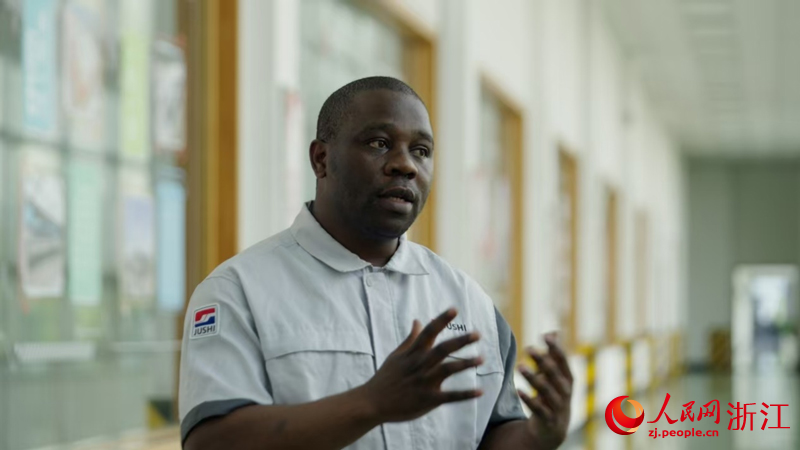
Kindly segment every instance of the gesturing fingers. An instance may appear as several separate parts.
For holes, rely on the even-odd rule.
[[[434,319],[425,327],[411,346],[411,351],[417,351],[431,348],[436,338],[439,334],[457,315],[455,308],[450,308]]]
[[[540,397],[534,398],[519,389],[518,394],[523,401],[534,414],[545,422],[548,423],[553,423],[554,419],[554,414],[548,407],[543,404]]]
[[[554,412],[559,411],[564,405],[564,398],[553,386],[544,373],[535,374],[528,368],[524,366],[520,366],[519,371],[532,387],[538,392],[539,396],[538,398],[543,399],[546,404]]]
[[[397,350],[404,350],[410,347],[414,343],[420,332],[421,325],[418,320],[414,320],[412,324],[412,330],[403,342],[398,346]]]
[[[479,340],[480,336],[478,332],[471,332],[452,339],[447,340],[436,345],[429,353],[423,365],[426,367],[431,367],[443,361],[446,357],[454,352],[459,350],[464,347]]]
[[[559,343],[557,342],[555,333],[549,333],[544,337],[549,349],[549,352],[564,375],[571,384],[573,380],[573,378],[565,353]]]
[[[442,404],[456,402],[467,400],[479,397],[483,395],[483,391],[479,389],[474,390],[454,391],[444,391],[437,395],[437,400],[439,404]]]
[[[540,353],[532,348],[528,348],[527,352],[534,360],[539,368],[556,390],[562,395],[568,397],[571,395],[571,382],[563,372],[552,356]]]
[[[430,376],[437,384],[441,384],[444,380],[453,375],[473,367],[477,367],[483,363],[483,358],[479,356],[474,358],[459,360],[438,365],[430,371]]]

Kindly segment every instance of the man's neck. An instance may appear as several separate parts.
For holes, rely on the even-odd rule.
[[[364,260],[377,267],[382,267],[387,264],[399,246],[399,238],[382,238],[374,239],[366,237],[359,233],[358,229],[347,225],[339,214],[325,203],[312,201],[310,205],[309,210],[323,229],[344,247]]]

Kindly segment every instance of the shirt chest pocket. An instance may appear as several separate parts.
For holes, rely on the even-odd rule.
[[[479,419],[479,413],[484,411],[487,406],[491,409],[501,386],[504,370],[499,360],[492,352],[491,346],[497,343],[477,343],[450,354],[443,360],[443,364],[463,362],[481,355],[484,361],[480,366],[468,368],[445,379],[441,386],[443,391],[455,391],[481,389],[485,394],[476,400],[456,404],[465,408],[464,413],[474,414],[474,419]],[[475,405],[479,406],[473,409]]]
[[[278,339],[267,340],[262,344],[267,375],[275,404],[294,404],[313,401],[358,387],[370,379],[375,374],[374,357],[369,338],[352,333],[330,332],[315,331],[282,336]]]
[[[469,368],[446,379],[442,385],[443,391],[454,391],[480,389],[485,393],[477,399],[443,405],[417,421],[414,425],[415,431],[420,439],[430,443],[429,447],[444,450],[460,450],[477,448],[500,390],[503,377],[503,367],[496,349],[497,343],[495,339],[491,339],[492,334],[481,333],[484,339],[450,354],[443,362],[447,363],[468,360],[482,354],[484,362],[481,366]],[[440,336],[439,343],[443,340],[454,336]]]
[[[460,374],[462,379],[471,379],[492,374],[503,373],[504,369],[497,350],[498,346],[496,339],[492,339],[492,335],[482,330],[481,333],[484,337],[479,341],[462,348],[448,355],[443,362],[448,363],[468,360],[479,356],[483,356],[483,364],[477,367],[473,367],[451,377],[458,380]],[[458,335],[440,335],[437,339],[434,345],[437,345],[446,340],[456,337]],[[474,389],[474,387],[465,387],[468,389]],[[447,388],[446,384],[442,387]]]

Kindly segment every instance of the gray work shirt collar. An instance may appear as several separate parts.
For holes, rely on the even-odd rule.
[[[309,209],[311,202],[307,202],[295,219],[290,229],[293,236],[300,246],[310,254],[335,270],[345,273],[373,267],[372,265],[347,249],[326,232],[311,213]],[[403,234],[400,239],[397,250],[388,263],[382,269],[409,275],[429,275],[420,260],[419,250],[412,247]]]

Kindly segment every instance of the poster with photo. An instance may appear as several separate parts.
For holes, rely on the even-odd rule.
[[[119,276],[123,309],[138,304],[151,304],[155,295],[155,207],[152,195],[148,187],[149,177],[144,173],[133,171],[123,171],[121,178],[120,200],[119,255]]]
[[[60,159],[57,153],[37,148],[23,148],[21,165],[19,211],[19,232],[18,249],[20,285],[26,299],[62,297],[65,285],[65,221],[66,217],[64,181],[59,169]]]
[[[74,147],[91,150],[102,150],[105,144],[105,89],[103,79],[104,64],[102,49],[102,24],[103,18],[102,3],[98,0],[70,0],[63,7],[61,46],[62,45],[61,71],[62,75],[62,103],[64,107],[67,132],[71,143]]]
[[[103,223],[103,191],[102,164],[97,161],[76,159],[70,162],[68,180],[68,205],[69,219],[68,236],[69,298],[74,306],[96,306],[100,304],[102,291]]]
[[[186,218],[185,213],[186,193],[182,184],[177,181],[161,181],[156,187],[158,235],[157,258],[157,300],[159,308],[166,311],[177,312],[182,310],[185,302],[185,258],[185,240]]]
[[[123,156],[129,159],[141,161],[149,159],[151,147],[149,93],[149,43],[151,35],[152,0],[122,0],[120,4],[120,74],[119,145]]]
[[[23,125],[26,132],[47,138],[55,138],[58,131],[57,68],[57,16],[58,2],[54,0],[26,0],[23,4],[22,35],[23,101]]]
[[[171,154],[181,157],[186,148],[186,92],[187,74],[186,63],[183,49],[177,44],[165,39],[157,39],[153,45],[151,94],[153,142],[156,152]]]

